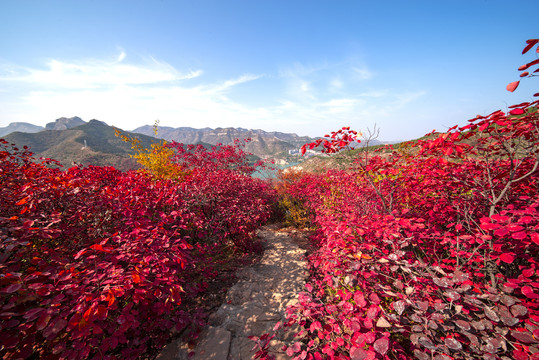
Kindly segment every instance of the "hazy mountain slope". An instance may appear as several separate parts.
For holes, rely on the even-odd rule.
[[[13,132],[20,132],[33,133],[38,132],[44,130],[43,126],[39,126],[24,122],[13,122],[8,125],[9,126],[4,127],[0,127],[0,137],[2,137]]]

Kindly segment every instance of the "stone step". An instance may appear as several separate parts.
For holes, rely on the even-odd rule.
[[[231,333],[224,329],[216,327],[208,327],[207,331],[199,342],[194,350],[195,354],[192,359],[195,360],[223,360],[228,358],[230,347],[231,337]]]

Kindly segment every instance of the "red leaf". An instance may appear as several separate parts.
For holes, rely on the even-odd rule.
[[[354,300],[359,306],[363,308],[364,307],[368,304],[367,303],[365,300],[364,296],[362,292],[359,291],[354,294]]]
[[[59,318],[61,319],[59,319],[53,323],[49,324],[49,325],[44,331],[44,337],[50,340],[55,337],[56,333],[57,334],[66,327],[67,323],[68,322],[64,319]]]
[[[500,255],[500,260],[501,260],[506,263],[511,264],[514,260],[516,254],[512,253],[504,253]]]
[[[39,331],[43,330],[47,325],[49,322],[52,316],[46,313],[44,314],[42,314],[36,323],[36,329]]]
[[[90,248],[95,250],[102,251],[106,251],[103,248],[103,246],[99,244],[94,244],[90,246]]]
[[[539,295],[535,294],[530,286],[523,286],[521,289],[522,293],[527,297],[533,299],[538,299],[539,297]]]
[[[511,335],[521,342],[526,343],[533,343],[536,341],[535,340],[530,332],[527,331],[523,332],[522,332],[514,330],[512,332],[511,330]]]
[[[374,342],[376,336],[374,332],[369,332],[364,334],[365,340],[369,344]]]
[[[105,306],[99,305],[96,310],[95,313],[96,318],[99,320],[106,320],[108,314],[108,310]]]
[[[105,300],[106,302],[107,300],[109,308],[115,301],[115,297],[113,293],[109,290],[109,292],[108,292]]]
[[[523,48],[522,54],[524,54],[530,50],[533,46],[539,42],[539,39],[530,39],[526,41],[527,45],[524,49]]]
[[[14,335],[4,334],[0,340],[0,343],[6,348],[14,348],[21,342],[23,338],[22,334],[16,335]]]
[[[43,308],[34,308],[29,310],[22,316],[28,321],[32,321],[38,318],[40,313],[46,309]]]
[[[539,64],[539,59],[537,59],[535,60],[530,62],[526,64],[519,67],[518,70],[522,71],[528,69],[528,68],[537,64]]]
[[[506,89],[511,92],[514,92],[518,86],[519,85],[519,81],[514,81],[507,85]]]
[[[74,259],[76,260],[82,256],[87,250],[88,249],[85,249],[81,250],[75,254]]]
[[[23,199],[22,199],[15,204],[16,205],[22,205],[26,203],[27,203],[28,199],[28,197],[27,197]]]
[[[90,317],[92,313],[92,309],[91,307],[89,308],[85,311],[83,315],[83,319],[86,321],[89,321]]]
[[[511,236],[514,239],[518,240],[522,240],[526,238],[527,236],[527,235],[526,231],[519,231],[521,232],[512,233]]]
[[[536,243],[534,244],[539,245],[539,233],[532,233],[530,236],[533,243]]]
[[[519,350],[514,350],[513,353],[513,358],[517,360],[527,360],[529,359],[528,355],[524,352]]]

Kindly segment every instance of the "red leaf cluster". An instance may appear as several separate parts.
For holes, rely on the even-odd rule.
[[[324,138],[321,138],[311,143],[306,144],[301,147],[301,154],[303,155],[307,152],[307,147],[311,150],[320,146],[322,146],[322,152],[330,154],[332,153],[336,153],[344,149],[354,149],[349,145],[359,144],[358,133],[354,130],[350,130],[350,127],[343,127],[337,131],[331,132],[331,135],[325,135]]]
[[[519,67],[518,70],[523,72],[520,74],[520,78],[527,77],[537,76],[539,72],[539,67],[533,71],[529,70],[530,71],[525,71],[534,66],[539,66],[539,59],[535,59]],[[539,39],[530,39],[526,41],[527,44],[523,50],[521,54],[525,54],[536,45],[536,53],[539,53]],[[520,81],[514,81],[507,85],[506,89],[511,92],[514,92],[520,84]],[[539,93],[533,95],[535,96],[539,96]]]

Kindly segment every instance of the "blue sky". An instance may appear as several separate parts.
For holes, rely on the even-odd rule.
[[[513,94],[505,90],[506,84],[519,78],[518,67],[534,58],[535,54],[520,55],[526,39],[539,37],[535,1],[456,0],[450,1],[284,1],[278,0],[220,1],[116,0],[54,1],[0,0],[0,127],[18,120],[43,125],[60,117],[80,116],[86,121],[95,118],[127,130],[159,120],[161,125],[177,127],[240,127],[318,136],[346,125],[360,131],[377,124],[383,140],[401,140],[419,137],[434,129],[442,131],[456,124],[465,124],[467,119],[531,99],[538,86],[537,79],[525,79]]]

